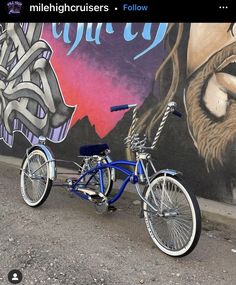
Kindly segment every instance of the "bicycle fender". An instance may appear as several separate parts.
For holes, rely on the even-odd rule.
[[[157,177],[161,175],[168,175],[173,177],[176,176],[181,176],[184,174],[181,172],[176,170],[170,169],[163,169],[159,171],[155,173],[154,173],[150,179],[150,183],[151,182]],[[144,217],[143,209],[143,205],[144,201],[142,199],[141,201],[139,217],[142,218]],[[148,188],[147,185],[144,189],[142,194],[143,196],[144,197]]]
[[[42,144],[37,144],[32,146],[28,149],[28,153],[32,152],[35,149],[39,149],[43,151],[47,159],[49,168],[49,179],[53,180],[55,179],[57,175],[56,174],[56,163],[52,152],[50,148]],[[21,164],[21,169],[22,169],[25,158],[26,160],[27,155],[26,153]]]
[[[151,177],[150,181],[157,177],[158,176],[162,174],[166,175],[165,174],[172,176],[176,176],[180,175],[181,177],[183,174],[183,173],[179,171],[171,169],[163,169],[157,172]]]

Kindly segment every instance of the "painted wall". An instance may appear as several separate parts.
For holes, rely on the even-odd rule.
[[[27,146],[31,143],[36,143],[40,135],[46,136],[57,157],[72,159],[79,153],[79,145],[104,141],[109,143],[114,159],[131,155],[123,148],[123,139],[127,134],[131,117],[131,112],[122,112],[110,113],[109,106],[127,103],[138,103],[140,117],[139,130],[148,134],[152,139],[158,126],[158,122],[168,101],[173,99],[178,103],[179,109],[184,115],[182,120],[171,116],[161,139],[158,149],[152,153],[158,167],[174,168],[183,172],[186,183],[198,195],[212,199],[235,203],[236,151],[235,147],[236,139],[236,78],[236,60],[235,25],[228,23],[208,24],[127,23],[71,24],[67,23],[59,24],[0,24],[0,154],[22,157]]]

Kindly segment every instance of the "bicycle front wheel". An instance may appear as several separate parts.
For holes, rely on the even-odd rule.
[[[48,196],[50,192],[52,185],[52,181],[49,177],[49,168],[46,155],[42,150],[38,149],[34,149],[25,159],[23,162],[21,173],[21,193],[24,200],[29,206],[34,207],[39,206],[44,203]]]
[[[145,199],[159,211],[157,213],[144,202],[143,206],[145,222],[149,233],[152,239],[159,249],[168,255],[172,256],[179,257],[189,254],[196,246],[200,237],[201,229],[201,216],[199,206],[196,198],[189,190],[187,191],[183,184],[174,177],[164,175],[160,175],[152,180],[150,185],[146,190]]]

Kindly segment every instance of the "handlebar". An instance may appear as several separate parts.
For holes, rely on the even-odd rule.
[[[124,104],[126,105],[122,105],[112,106],[110,109],[111,112],[117,111],[124,110],[134,107],[138,106],[136,105],[138,104]]]
[[[134,150],[149,149],[154,149],[156,145],[164,126],[167,119],[169,115],[169,113],[171,113],[181,118],[182,114],[178,111],[176,110],[177,106],[177,104],[173,101],[168,103],[165,110],[161,121],[152,143],[150,147],[146,147],[146,136],[142,141],[139,137],[139,133],[138,135],[136,125],[138,119],[137,118],[137,104],[129,104],[113,106],[110,109],[111,112],[129,109],[134,107],[133,112],[132,122],[130,127],[128,136],[125,139],[125,144],[134,151]]]
[[[177,106],[177,103],[173,101],[172,101],[168,103],[166,108],[166,112],[168,113],[171,112],[172,114],[181,118],[182,117],[182,113],[176,110]]]
[[[182,113],[176,110],[172,111],[172,115],[173,113],[174,115],[179,117],[180,119],[182,117]]]

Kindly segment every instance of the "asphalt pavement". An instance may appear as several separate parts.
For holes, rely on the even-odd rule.
[[[234,225],[227,225],[210,222],[204,219],[202,235],[196,249],[189,255],[182,258],[171,258],[159,251],[153,243],[148,233],[143,219],[138,218],[139,207],[129,196],[124,196],[116,205],[118,209],[113,213],[102,215],[97,215],[92,205],[73,196],[63,188],[53,188],[47,201],[39,209],[31,208],[24,203],[20,193],[20,180],[18,167],[11,164],[0,162],[0,221],[1,225],[0,232],[0,285],[10,284],[7,278],[8,272],[13,269],[21,270],[24,278],[20,284],[29,285],[33,284],[62,285],[102,285],[171,284],[209,284],[236,285],[236,229]]]

